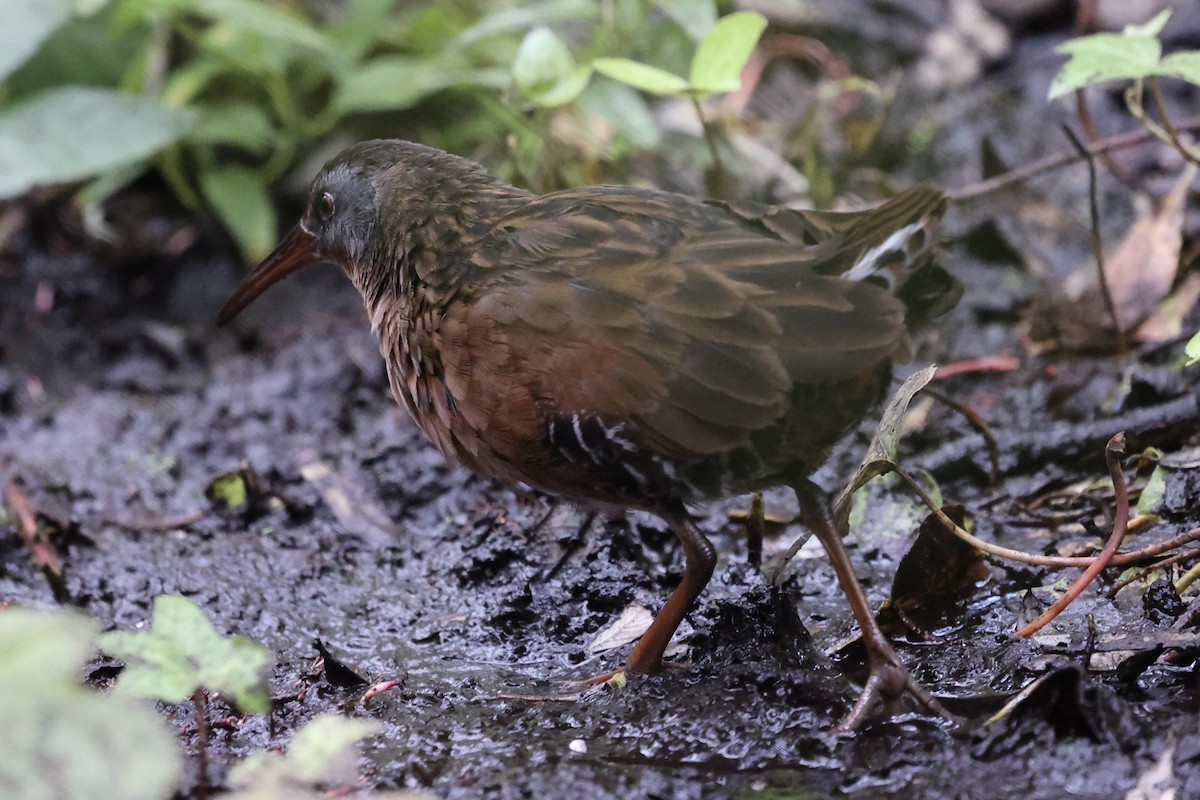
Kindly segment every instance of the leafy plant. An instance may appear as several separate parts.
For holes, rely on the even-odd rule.
[[[187,207],[212,211],[251,260],[262,257],[274,243],[278,225],[270,194],[281,178],[349,121],[404,111],[422,103],[442,102],[453,125],[430,126],[431,143],[461,150],[515,135],[520,148],[534,159],[545,158],[550,122],[526,112],[567,107],[582,118],[600,116],[629,146],[657,147],[662,135],[639,90],[697,98],[737,87],[739,73],[766,23],[760,15],[742,11],[718,20],[713,0],[661,0],[618,3],[605,10],[589,0],[545,0],[514,7],[494,1],[453,7],[432,0],[400,11],[398,0],[346,0],[336,18],[322,19],[264,0],[17,0],[7,10],[0,48],[0,199],[15,197],[38,185],[94,179],[77,197],[82,204],[94,204],[154,167]],[[653,64],[616,56],[627,53],[648,54]],[[551,27],[571,32],[569,47]],[[590,132],[598,127],[585,121],[574,128]],[[672,73],[689,65],[687,79]],[[593,80],[597,71],[614,79]]]
[[[331,787],[345,787],[359,780],[355,745],[359,740],[380,731],[380,724],[372,721],[344,718],[332,715],[321,715],[310,721],[294,735],[286,755],[270,752],[252,754],[230,770],[228,782],[232,792],[225,796],[232,800],[278,800],[284,798],[299,800],[319,800],[330,795],[321,790]],[[414,792],[386,792],[369,795],[377,800],[429,800],[430,794]]]
[[[155,598],[152,626],[149,632],[111,632],[100,636],[100,647],[107,653],[126,662],[126,668],[117,684],[118,692],[135,697],[156,699],[168,703],[182,702],[201,688],[221,693],[246,712],[265,713],[270,709],[265,673],[272,661],[272,656],[265,648],[243,637],[222,637],[195,604],[183,597],[164,595]]]
[[[1126,103],[1132,114],[1155,136],[1173,146],[1188,160],[1200,165],[1200,151],[1182,140],[1172,123],[1158,82],[1159,78],[1180,79],[1200,86],[1200,50],[1175,52],[1165,56],[1159,36],[1171,15],[1170,9],[1161,12],[1144,25],[1127,25],[1120,34],[1102,33],[1076,38],[1060,46],[1057,51],[1070,56],[1050,85],[1049,98],[1053,99],[1082,88],[1116,80],[1134,81],[1125,94]],[[1196,333],[1185,347],[1186,365],[1200,362],[1200,333]],[[1145,89],[1147,85],[1160,121],[1153,120],[1144,107]]]
[[[125,696],[100,694],[81,686],[78,677],[88,656],[94,651],[97,629],[95,622],[75,614],[11,608],[0,611],[0,760],[0,796],[28,800],[87,800],[101,796],[110,800],[153,800],[170,796],[178,784],[182,762],[173,738],[161,720],[147,707]]]

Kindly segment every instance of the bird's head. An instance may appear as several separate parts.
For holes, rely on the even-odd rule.
[[[495,183],[477,164],[433,148],[400,140],[376,140],[360,143],[341,152],[324,166],[311,185],[305,211],[299,223],[268,257],[241,282],[219,313],[218,324],[232,319],[270,286],[307,264],[323,262],[337,263],[360,289],[380,277],[369,273],[399,269],[406,248],[411,246],[413,231],[426,223],[431,213],[458,200],[449,189]]]

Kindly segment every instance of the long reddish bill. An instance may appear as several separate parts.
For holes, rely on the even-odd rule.
[[[241,282],[219,312],[217,319],[219,325],[228,322],[252,302],[270,286],[303,266],[323,260],[318,252],[315,237],[297,225],[264,261]]]

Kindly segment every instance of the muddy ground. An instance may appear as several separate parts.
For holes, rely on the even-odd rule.
[[[238,719],[216,733],[208,780],[216,786],[237,756],[285,743],[295,727],[319,712],[340,710],[381,720],[387,729],[364,747],[369,780],[380,787],[427,787],[448,798],[1122,797],[1169,747],[1179,797],[1200,797],[1200,693],[1195,632],[1183,605],[1138,583],[1107,599],[1116,569],[1032,640],[1012,636],[1079,574],[988,559],[985,577],[909,625],[892,625],[899,651],[920,680],[969,722],[959,731],[915,712],[875,720],[855,736],[829,735],[865,674],[852,620],[821,551],[806,546],[778,589],[747,563],[739,500],[696,511],[722,553],[716,576],[679,636],[678,669],[569,701],[513,698],[567,693],[566,681],[614,668],[628,648],[591,654],[587,645],[631,604],[657,610],[679,578],[682,558],[672,536],[649,518],[595,520],[541,498],[524,498],[446,465],[389,397],[381,364],[354,291],[333,268],[313,270],[275,289],[231,328],[215,330],[212,316],[245,268],[203,240],[179,259],[127,264],[80,247],[49,209],[36,213],[11,241],[0,271],[0,478],[20,481],[65,558],[67,600],[113,628],[143,624],[156,594],[181,593],[199,604],[222,632],[243,634],[274,650],[275,730],[261,716]],[[1111,522],[1111,487],[1104,483],[1104,442],[1125,429],[1131,455],[1151,444],[1173,453],[1198,443],[1194,372],[1177,368],[1182,338],[1137,348],[1127,364],[1106,355],[1029,354],[1019,313],[1046,278],[1056,279],[1087,258],[1086,172],[1079,167],[956,209],[947,258],[968,287],[961,305],[921,346],[921,362],[957,363],[1007,353],[1016,363],[1001,371],[971,371],[936,382],[938,390],[977,410],[996,432],[1001,481],[989,489],[987,448],[961,417],[934,405],[903,447],[904,464],[932,471],[946,500],[966,505],[981,538],[1046,553],[1093,553]],[[1010,165],[1068,149],[1041,98],[1057,61],[1047,55],[1069,26],[1019,36],[1007,60],[970,85],[919,98],[940,125],[933,149],[902,172],[948,187],[978,180],[979,141],[987,134]],[[872,601],[881,604],[925,514],[894,483],[876,482],[848,543]],[[0,601],[50,607],[56,599],[11,525],[0,526]],[[1200,471],[1184,467],[1169,472],[1158,525],[1136,535],[1129,549],[1200,525],[1194,502]],[[311,671],[316,636],[364,677],[401,684],[366,703]],[[246,467],[262,485],[260,498],[236,514],[205,497],[212,478]],[[871,435],[868,421],[816,477],[831,490],[845,483]],[[1127,189],[1104,180],[1105,235],[1119,237],[1134,214]],[[1018,213],[1034,204],[1061,209],[1059,222],[1031,235]],[[985,723],[1017,690],[1050,674],[1037,694],[1002,721]],[[777,555],[802,534],[799,526],[776,524],[768,531],[767,556]],[[195,745],[189,708],[167,709],[186,747]],[[1144,173],[1163,153],[1152,145],[1121,156]],[[1114,130],[1131,126],[1114,102],[1100,109],[1101,124]],[[1071,491],[1034,513],[1027,507],[1087,478],[1097,487]],[[774,516],[788,516],[787,498],[768,498]]]

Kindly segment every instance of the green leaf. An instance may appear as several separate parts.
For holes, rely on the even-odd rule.
[[[238,31],[250,33],[268,39],[280,40],[328,55],[339,57],[333,43],[303,17],[275,5],[257,0],[181,0],[180,7],[216,22],[225,22]]]
[[[1187,359],[1186,366],[1190,366],[1200,362],[1200,331],[1189,340],[1185,348],[1185,355]]]
[[[1139,496],[1135,510],[1137,514],[1149,514],[1155,512],[1160,505],[1166,489],[1166,468],[1157,464],[1149,477]]]
[[[545,0],[541,2],[523,4],[509,8],[500,8],[487,14],[461,33],[456,39],[452,49],[467,47],[483,39],[558,21],[571,21],[576,23],[595,19],[599,12],[599,5],[591,0]]]
[[[347,74],[336,92],[332,106],[340,116],[355,113],[404,110],[449,87],[473,85],[500,89],[510,81],[509,71],[501,68],[470,69],[458,64],[448,64],[430,60],[398,57],[380,57]]]
[[[603,118],[618,131],[634,146],[646,149],[655,149],[661,145],[662,133],[655,117],[643,95],[628,85],[608,79],[600,79],[590,83],[578,100],[580,107]]]
[[[711,0],[654,0],[654,4],[659,8],[673,21],[685,30],[691,38],[697,41],[701,40],[712,30],[717,18],[716,4]]]
[[[357,61],[379,42],[381,32],[386,26],[398,0],[347,0],[339,19],[328,33],[341,52],[352,61]]]
[[[200,114],[198,123],[187,139],[193,143],[234,145],[254,154],[262,154],[272,149],[272,139],[275,131],[270,118],[264,109],[258,104],[242,101],[229,101],[215,105],[197,108]]]
[[[92,620],[74,613],[58,613],[19,608],[0,609],[0,686],[29,683],[23,691],[39,692],[43,690],[57,691],[60,685],[74,685],[78,680],[79,668],[93,651],[98,625]]]
[[[92,692],[78,683],[84,661],[94,648],[96,623],[74,614],[12,608],[0,611],[0,753],[0,795],[23,800],[160,800],[171,795],[179,783],[181,760],[174,739],[157,715],[137,701]]]
[[[842,519],[848,510],[848,503],[854,492],[874,478],[890,471],[895,464],[903,419],[912,400],[918,392],[932,380],[936,372],[936,366],[932,365],[911,375],[896,391],[888,402],[870,445],[856,473],[837,498],[834,508],[837,518]]]
[[[38,49],[43,41],[68,20],[72,15],[73,10],[71,0],[7,0],[3,11],[4,21],[0,26],[0,81],[31,57]]]
[[[757,12],[743,11],[730,14],[720,20],[700,43],[692,60],[689,79],[693,91],[700,94],[709,94],[737,90],[741,84],[740,76],[767,24],[766,18]]]
[[[208,498],[223,503],[228,510],[236,511],[241,509],[246,505],[248,498],[248,491],[245,476],[239,471],[218,476],[211,481],[206,489],[205,494]]]
[[[250,262],[258,262],[273,250],[277,233],[276,213],[267,187],[255,172],[236,166],[221,166],[203,170],[198,177],[202,193],[226,228],[231,233],[244,257]],[[234,475],[236,482],[223,484],[228,500],[236,501],[238,486],[241,492],[241,503],[230,502],[229,507],[235,510],[246,503],[246,486],[242,475]]]
[[[1050,101],[1083,87],[1113,80],[1139,80],[1156,74],[1161,54],[1161,44],[1154,36],[1102,33],[1074,39],[1056,48],[1056,52],[1068,55],[1069,59],[1052,81],[1049,92]]]
[[[77,87],[65,87],[45,93],[0,113],[0,199],[14,197],[38,185],[80,180],[111,169],[147,159],[185,134],[194,124],[195,116],[191,111],[168,109],[153,99],[133,96],[109,90]]]
[[[315,717],[295,734],[285,755],[272,752],[254,753],[229,770],[228,783],[233,792],[222,796],[228,800],[320,800],[331,795],[324,789],[350,787],[359,782],[358,758],[355,745],[361,739],[379,731],[382,726],[374,721],[350,719],[328,714]],[[371,800],[435,800],[433,795],[422,792],[399,791],[369,794]]]
[[[241,800],[282,796],[287,789],[315,788],[321,784],[341,785],[355,781],[358,777],[356,742],[377,732],[383,727],[377,722],[344,718],[327,714],[316,717],[294,734],[286,755],[270,752],[255,753],[229,770],[229,784],[235,791],[232,796]]]
[[[562,105],[575,99],[584,90],[590,77],[590,69],[576,65],[567,46],[548,27],[540,26],[530,31],[523,40],[512,65],[513,83],[523,96],[540,106],[551,107]]]
[[[1174,53],[1162,59],[1158,71],[1161,76],[1179,78],[1200,86],[1200,51],[1193,50]]]
[[[126,667],[117,684],[117,691],[132,696],[157,699],[167,703],[179,703],[201,688],[219,692],[245,712],[264,713],[271,707],[264,676],[272,660],[271,654],[260,646],[242,637],[221,637],[201,610],[185,597],[163,595],[155,598],[152,630],[143,633],[115,632],[104,634],[100,640],[101,649],[126,663]]]
[[[1146,23],[1140,25],[1134,24],[1125,25],[1121,35],[1136,38],[1157,38],[1172,15],[1172,9],[1164,9]]]
[[[592,64],[595,70],[615,80],[640,90],[659,95],[685,95],[689,89],[689,83],[680,76],[649,65],[623,58],[612,58],[606,57],[597,59]]]

